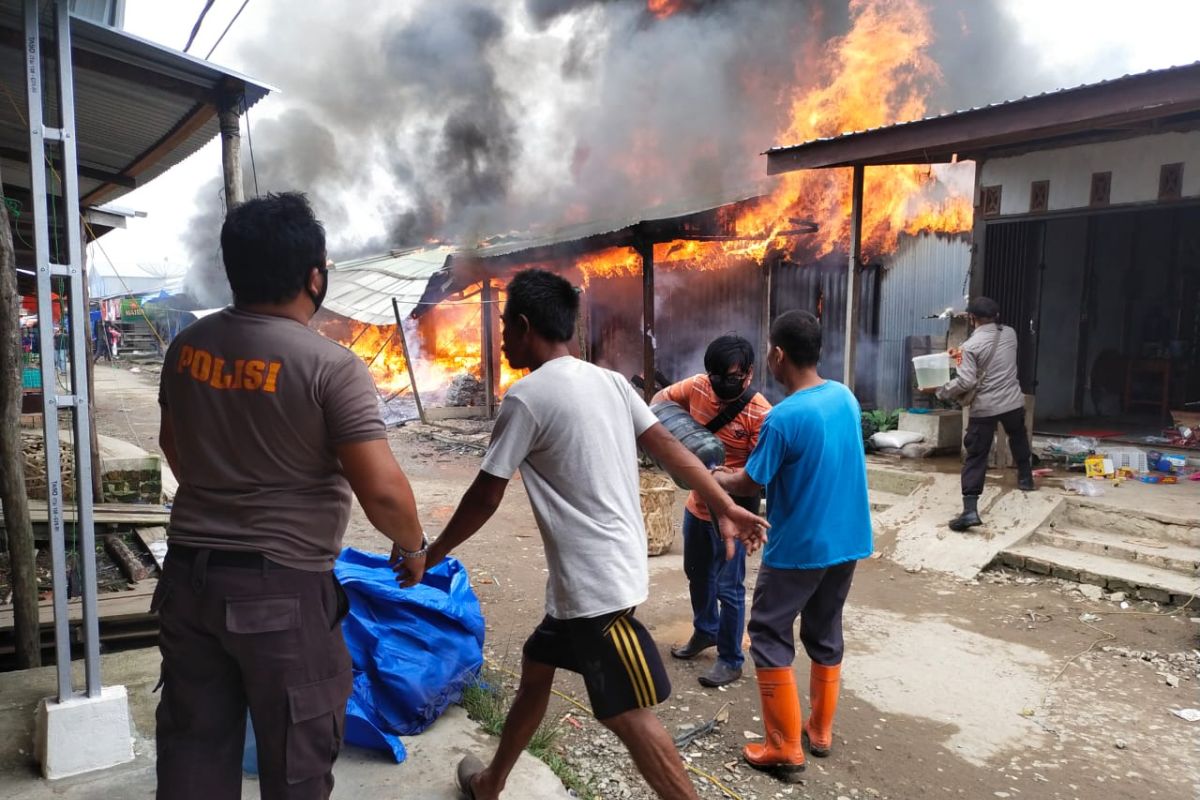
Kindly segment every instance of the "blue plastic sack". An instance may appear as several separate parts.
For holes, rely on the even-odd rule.
[[[346,714],[345,741],[349,744],[391,752],[399,764],[407,755],[397,735],[415,735],[428,728],[479,676],[485,632],[483,614],[464,565],[451,557],[426,571],[422,584],[405,590],[399,587],[387,556],[345,548],[335,566],[335,573],[350,599],[350,609],[342,628],[353,663],[354,683]]]

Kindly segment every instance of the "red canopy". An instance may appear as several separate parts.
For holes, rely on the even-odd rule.
[[[22,296],[21,301],[22,312],[29,315],[35,315],[38,313],[37,298],[33,296]],[[62,311],[59,294],[52,294],[53,321],[56,323],[60,322]]]

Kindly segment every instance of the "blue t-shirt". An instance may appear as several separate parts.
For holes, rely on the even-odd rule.
[[[860,407],[852,392],[839,382],[827,381],[822,385],[794,393],[770,410],[761,428],[758,442],[745,467],[750,479],[767,487],[769,530],[762,563],[781,569],[817,569],[871,556],[873,546]]]

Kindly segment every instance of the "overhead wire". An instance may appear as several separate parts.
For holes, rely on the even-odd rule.
[[[256,198],[260,196],[252,138],[251,125],[248,106],[243,95],[242,98],[242,104],[243,114],[246,118],[246,123],[247,141],[252,169],[252,173]]]
[[[205,57],[205,60],[210,59],[213,53],[219,45],[248,4],[250,0],[245,0],[210,49]]]
[[[200,12],[183,49],[184,54],[188,52],[201,28],[203,22],[208,12],[214,4],[215,0],[206,0],[205,4]]]

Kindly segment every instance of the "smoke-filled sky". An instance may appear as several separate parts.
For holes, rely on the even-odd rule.
[[[391,4],[364,0],[301,4],[275,0],[252,0],[211,59],[279,88],[250,112],[258,190],[306,190],[327,226],[331,257],[344,258],[438,237],[462,243],[499,233],[629,215],[660,203],[718,201],[761,188],[766,166],[760,154],[786,126],[786,98],[814,81],[801,67],[818,57],[822,42],[845,32],[850,15],[848,0],[691,0],[692,12],[656,20],[639,0],[419,0]],[[930,11],[934,37],[928,53],[942,69],[926,110],[935,113],[1157,67],[1200,60],[1200,4],[1187,0],[1142,0],[1133,16],[1125,0],[920,0]],[[214,267],[221,209],[220,148],[215,142],[153,183],[118,201],[150,215],[103,239],[113,261]],[[128,0],[126,30],[165,45],[181,48],[204,0]],[[242,2],[216,0],[191,52],[206,55]],[[250,167],[250,153],[243,137],[243,166]],[[254,176],[247,174],[247,194],[255,193]]]

